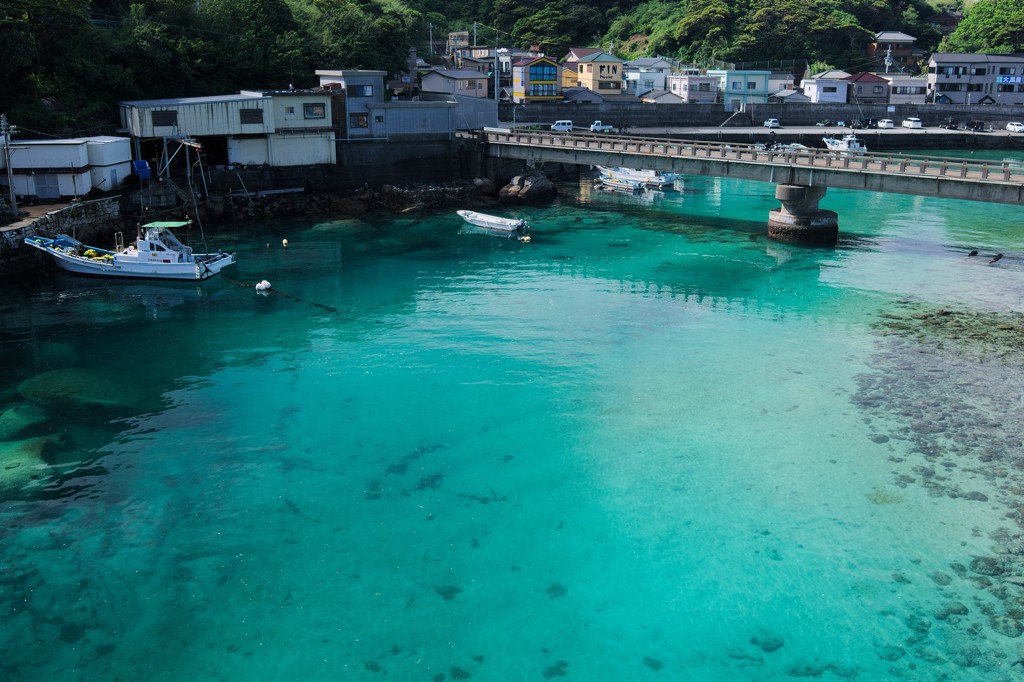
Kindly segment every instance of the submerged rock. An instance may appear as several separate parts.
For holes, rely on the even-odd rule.
[[[59,438],[52,436],[42,436],[18,441],[0,443],[0,498],[17,497],[28,488],[37,486],[40,481],[48,478],[52,473],[48,462],[59,447]]]
[[[16,440],[38,429],[46,423],[49,418],[46,412],[39,407],[31,403],[20,403],[12,406],[0,412],[0,441]]]
[[[145,396],[133,385],[106,372],[83,369],[61,369],[42,373],[23,382],[18,388],[21,395],[36,404],[51,410],[76,413],[102,411],[138,412],[147,410]]]
[[[767,653],[775,651],[784,646],[785,640],[781,637],[768,631],[762,631],[751,637],[750,642],[758,647]]]

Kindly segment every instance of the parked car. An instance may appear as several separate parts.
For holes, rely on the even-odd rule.
[[[963,130],[977,132],[991,132],[991,127],[987,125],[984,121],[976,120],[972,120],[961,125],[960,129]]]
[[[923,126],[922,122],[919,118],[913,117],[907,117],[902,122],[902,127],[907,128],[922,128]]]
[[[877,127],[881,129],[889,129],[894,128],[894,121],[890,119],[880,119],[878,122]]]
[[[555,123],[550,126],[550,130],[553,132],[564,132],[571,133],[573,130],[573,122],[570,120],[556,120]]]
[[[946,117],[939,125],[940,128],[955,130],[960,126],[955,119],[951,117]]]
[[[604,123],[600,120],[595,120],[590,126],[590,131],[600,133],[610,133],[614,131],[614,127],[610,125]]]
[[[763,127],[770,128],[780,128],[781,126],[780,120],[777,118],[769,118],[764,121]]]
[[[1019,133],[1024,132],[1024,122],[1009,122],[1006,126],[1006,130]]]

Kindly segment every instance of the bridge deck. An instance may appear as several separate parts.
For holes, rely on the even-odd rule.
[[[485,132],[490,156],[596,165],[622,166],[709,176],[734,177],[784,184],[848,188],[1024,205],[1024,162],[1006,161],[987,161],[901,154],[847,154],[824,149],[774,150],[751,144],[726,144],[679,140],[599,135],[566,135],[487,128]]]

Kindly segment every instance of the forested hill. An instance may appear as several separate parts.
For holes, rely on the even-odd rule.
[[[129,0],[5,0],[0,7],[0,111],[25,129],[55,134],[79,134],[110,129],[118,100],[219,94],[241,89],[312,86],[316,68],[373,68],[396,72],[404,67],[409,46],[416,46],[421,56],[429,56],[428,38],[443,39],[450,30],[475,30],[478,43],[517,46],[541,45],[549,54],[560,57],[572,46],[601,46],[626,59],[655,54],[700,62],[799,58],[818,65],[857,68],[863,65],[862,47],[879,30],[902,30],[918,38],[916,45],[928,51],[939,46],[940,37],[924,20],[947,2],[932,0],[597,0],[585,4],[574,0],[150,0],[134,3]],[[1019,0],[979,0],[967,5],[967,18],[945,44],[952,50],[1024,52],[1024,3]]]

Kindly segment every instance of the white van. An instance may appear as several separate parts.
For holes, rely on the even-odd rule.
[[[558,120],[550,126],[551,132],[567,132],[571,133],[573,130],[573,122],[570,120]]]

